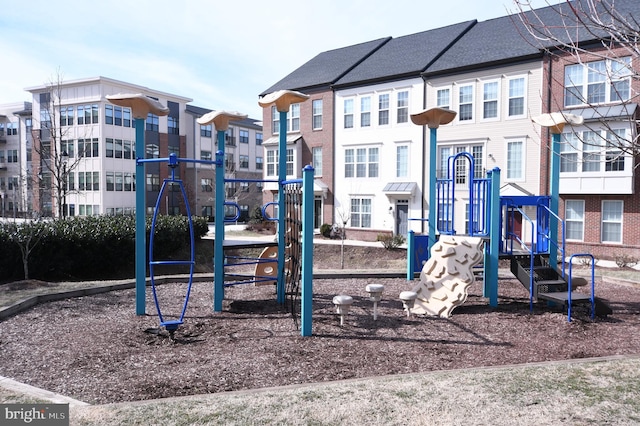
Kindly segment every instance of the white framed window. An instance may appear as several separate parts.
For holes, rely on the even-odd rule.
[[[368,96],[360,98],[360,123],[361,127],[371,127],[371,98]]]
[[[443,108],[446,109],[450,109],[450,90],[449,88],[446,88],[442,89],[438,89],[436,93],[436,103],[437,107]]]
[[[378,125],[389,125],[389,94],[380,94],[378,97]]]
[[[300,130],[300,103],[296,103],[291,105],[290,110],[288,114],[288,130],[294,132]]]
[[[574,173],[578,172],[589,173],[606,173],[625,172],[627,156],[621,147],[630,143],[627,134],[627,129],[616,129],[612,130],[588,130],[563,133],[560,146],[560,173]]]
[[[623,201],[619,200],[602,200],[602,224],[601,241],[604,243],[622,243],[622,232],[623,210]]]
[[[350,221],[350,226],[357,228],[371,228],[372,204],[372,200],[369,198],[351,198]]]
[[[607,138],[606,137],[605,171],[610,172],[624,171],[624,163],[625,157],[624,153],[619,147],[624,143],[626,132],[622,128],[617,130],[609,131],[606,132]]]
[[[526,89],[526,82],[525,77],[514,77],[509,79],[508,80],[508,117],[513,118],[520,117],[524,117],[526,113],[525,109],[526,101],[525,97]]]
[[[483,119],[494,119],[498,118],[499,105],[498,107],[499,91],[498,93],[499,88],[498,81],[489,81],[484,83],[483,84]]]
[[[396,116],[397,123],[407,123],[408,121],[409,91],[402,91],[397,93],[397,118]]]
[[[584,200],[565,200],[565,225],[566,239],[574,241],[584,241],[584,224],[585,204]]]
[[[474,174],[474,178],[484,178],[484,144],[457,144],[455,145],[443,146],[439,147],[438,158],[439,169],[437,173],[439,177],[453,177],[449,172],[449,158],[450,156],[464,152],[470,153],[473,158]],[[469,161],[465,156],[461,156],[456,159],[452,172],[456,184],[467,184]]]
[[[458,112],[459,121],[472,121],[473,117],[474,85],[463,85],[459,87],[459,114]]]
[[[318,130],[322,129],[323,102],[323,99],[317,99],[312,101],[312,120],[313,130]]]
[[[631,65],[631,57],[621,57],[590,62],[585,64],[575,64],[566,66],[564,72],[564,106],[570,106],[589,105],[624,101],[630,99]]]
[[[369,148],[350,148],[345,150],[345,178],[353,177],[362,178],[371,177],[378,177],[379,173],[379,148],[375,147]]]
[[[312,150],[312,163],[314,170],[314,176],[322,176],[322,147],[313,147]]]
[[[560,144],[560,172],[577,172],[578,168],[578,152],[577,147],[579,146],[580,142],[578,135],[574,133],[563,133]]]
[[[601,160],[602,140],[598,132],[590,131],[583,132],[582,157],[582,172],[598,172],[602,169],[600,168]]]
[[[409,147],[406,145],[398,145],[396,148],[396,177],[400,178],[408,176],[409,151]]]
[[[507,141],[507,162],[506,179],[512,181],[520,181],[524,179],[524,145],[523,141]]]
[[[345,129],[349,128],[353,128],[354,124],[353,122],[354,104],[354,100],[352,99],[345,99],[344,102],[344,127]]]
[[[280,120],[280,114],[277,110],[275,106],[271,106],[272,118],[272,134],[279,134]]]

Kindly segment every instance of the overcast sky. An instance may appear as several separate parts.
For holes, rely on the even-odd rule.
[[[512,0],[325,0],[314,2],[307,0],[247,0],[243,1],[199,0],[142,0],[124,1],[82,0],[35,0],[11,2],[0,0],[3,5],[0,17],[0,104],[31,100],[24,88],[46,84],[55,79],[59,71],[65,81],[98,76],[103,76],[190,98],[193,105],[212,109],[238,111],[257,119],[262,119],[261,108],[257,105],[258,95],[292,71],[321,52],[389,36],[397,37],[473,19],[481,21],[506,15],[516,10]],[[530,0],[534,7],[545,7],[548,0]],[[553,5],[562,0],[549,0]]]

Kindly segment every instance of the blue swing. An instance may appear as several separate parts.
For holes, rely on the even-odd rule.
[[[156,307],[161,327],[163,327],[172,335],[183,322],[186,311],[193,281],[193,276],[195,260],[194,228],[190,208],[182,180],[175,178],[175,170],[178,162],[175,154],[170,154],[169,159],[169,166],[171,169],[171,177],[164,180],[155,205],[150,234],[149,247],[149,262],[151,286]],[[183,199],[185,203],[188,220],[190,236],[190,260],[153,260],[154,237],[156,226],[156,221],[159,211],[160,202],[163,194],[169,184],[177,184],[180,188]],[[160,306],[156,289],[154,267],[158,265],[190,265],[189,279],[186,293],[181,313],[179,318],[165,321]]]

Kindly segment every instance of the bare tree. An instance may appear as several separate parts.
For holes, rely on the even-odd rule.
[[[65,216],[65,204],[66,196],[74,191],[69,178],[71,172],[76,168],[85,152],[84,147],[75,152],[75,142],[71,133],[71,125],[73,121],[73,109],[63,106],[63,76],[59,71],[46,86],[46,91],[40,95],[40,117],[34,117],[34,121],[39,123],[39,129],[32,130],[33,142],[33,149],[39,162],[38,168],[34,171],[37,177],[40,202],[50,197],[55,200],[56,212],[56,217],[61,218]]]
[[[578,145],[589,151],[586,160],[597,161],[604,156],[609,161],[617,161],[625,155],[635,156],[640,153],[639,134],[635,131],[623,135],[611,127],[612,119],[611,105],[618,105],[616,119],[623,118],[638,125],[635,105],[638,101],[639,68],[634,66],[639,56],[640,24],[637,18],[640,11],[640,3],[636,0],[567,0],[553,5],[547,0],[548,7],[533,9],[530,0],[514,0],[516,11],[512,16],[515,26],[521,29],[523,38],[546,53],[549,61],[567,65],[573,64],[575,72],[565,70],[564,75],[555,77],[551,72],[549,84],[565,87],[562,96],[550,99],[550,111],[564,111],[568,103],[572,106],[583,106],[583,112],[589,116],[584,125],[588,130],[574,140],[565,141],[576,149],[580,149]],[[584,80],[584,69],[588,74],[588,85]],[[579,107],[573,111],[581,112]]]

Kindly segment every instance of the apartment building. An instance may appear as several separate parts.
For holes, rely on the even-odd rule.
[[[392,38],[388,37],[321,53],[263,92],[260,96],[284,89],[300,91],[311,97],[303,103],[292,105],[287,116],[287,179],[302,178],[302,168],[310,163],[314,168],[314,228],[318,230],[323,223],[333,224],[339,222],[335,217],[335,190],[334,113],[334,96],[332,85],[364,59]],[[266,164],[264,174],[265,180],[277,179],[279,130],[279,114],[274,106],[263,110],[264,133],[270,136],[264,143]],[[278,184],[274,183],[265,183],[264,202],[277,201]]]
[[[29,216],[33,200],[31,190],[33,183],[30,179],[31,155],[31,129],[32,125],[31,102],[20,102],[0,105],[0,217],[7,217],[18,218]]]

